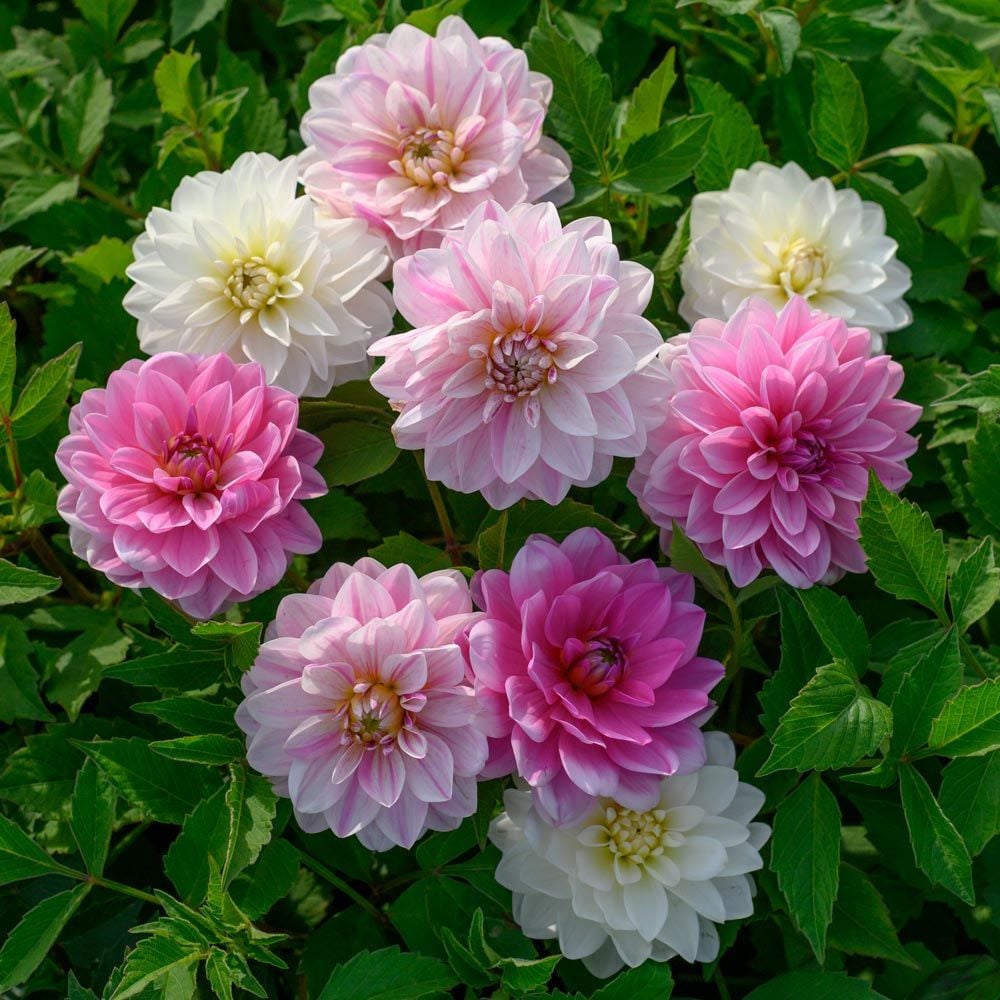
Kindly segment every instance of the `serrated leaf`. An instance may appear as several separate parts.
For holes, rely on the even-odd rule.
[[[75,176],[69,177],[59,174],[40,173],[20,178],[10,185],[0,208],[0,231],[6,230],[20,222],[57,204],[74,198],[77,194],[79,179]]]
[[[859,869],[844,863],[840,869],[840,879],[828,936],[829,946],[845,953],[888,959],[913,968],[918,965],[901,944],[884,900],[870,880]]]
[[[844,973],[815,971],[785,973],[746,994],[745,1000],[788,1000],[799,997],[806,997],[810,1000],[889,1000],[884,995],[875,991],[868,981],[849,977]]]
[[[536,959],[502,958],[497,962],[497,967],[501,972],[501,987],[512,994],[534,993],[544,989],[562,956],[555,955]]]
[[[202,690],[218,683],[222,675],[224,663],[222,653],[193,652],[187,649],[158,653],[119,664],[109,668],[104,672],[103,677],[117,679],[136,686],[154,687],[163,690]]]
[[[967,848],[955,827],[942,810],[922,775],[913,766],[900,769],[900,785],[903,809],[916,863],[931,881],[944,887],[971,906],[975,901],[970,858]]]
[[[979,372],[966,376],[962,384],[949,394],[936,402],[935,406],[959,405],[973,407],[984,413],[993,413],[1000,412],[1000,365],[995,364]]]
[[[986,538],[958,564],[949,582],[949,598],[954,622],[960,631],[964,631],[989,612],[1000,597],[1000,569],[996,566],[993,539]]]
[[[20,394],[12,414],[13,432],[16,439],[25,440],[38,434],[63,412],[79,360],[82,345],[77,343],[62,354],[46,362],[34,371]]]
[[[152,715],[161,721],[189,735],[206,735],[210,734],[231,735],[238,730],[234,718],[234,706],[219,704],[207,701],[200,697],[187,697],[181,696],[140,703],[132,705],[132,710],[142,714]]]
[[[647,961],[637,968],[627,968],[615,976],[613,980],[602,987],[592,994],[591,1000],[667,1000],[672,994],[674,985],[670,969],[667,964]]]
[[[162,57],[154,71],[153,78],[157,96],[164,114],[183,121],[192,118],[194,114],[195,91],[202,90],[200,71],[197,67],[201,55],[175,51],[171,51]]]
[[[860,84],[848,66],[833,57],[819,51],[815,53],[814,100],[811,113],[810,134],[819,156],[839,169],[849,171],[858,160],[867,140],[868,128],[868,117]]]
[[[943,770],[939,801],[942,809],[952,822],[973,857],[981,853],[990,840],[1000,831],[1000,754],[993,753],[978,757],[959,758],[950,762]]]
[[[980,514],[985,517],[993,531],[1000,535],[1000,492],[996,487],[995,469],[1000,468],[1000,423],[984,417],[980,419],[973,439],[968,446],[968,460],[965,464],[968,475],[968,488],[977,505]]]
[[[127,954],[123,975],[107,1000],[124,1000],[142,993],[147,987],[170,974],[174,970],[183,969],[200,961],[207,952],[203,946],[173,937],[151,936],[142,940]]]
[[[0,951],[0,992],[5,992],[25,982],[43,960],[46,954],[55,942],[63,928],[89,892],[92,885],[86,883],[49,897],[29,911],[7,936]]]
[[[628,101],[620,135],[620,144],[625,149],[638,139],[656,132],[660,126],[663,108],[670,91],[677,79],[675,68],[676,49],[671,48],[654,71],[637,84]]]
[[[224,765],[243,757],[245,753],[245,747],[242,740],[216,734],[197,734],[166,740],[151,741],[150,747],[157,753],[172,760],[212,766]]]
[[[74,0],[75,5],[79,9],[85,20],[107,46],[115,40],[128,17],[136,5],[137,0]]]
[[[437,570],[452,568],[452,561],[444,551],[424,543],[406,532],[401,532],[395,535],[387,536],[381,544],[369,550],[369,555],[389,567],[398,563],[405,563],[411,567],[418,576]]]
[[[230,767],[231,780],[226,792],[226,804],[229,820],[226,848],[220,860],[220,872],[223,886],[227,886],[237,874],[257,859],[263,846],[269,841],[276,810],[276,796],[270,783],[266,778],[250,772],[243,764]]]
[[[962,688],[954,698],[945,705],[931,727],[929,743],[936,753],[951,757],[976,756],[1000,749],[1000,677],[995,677],[976,685]]]
[[[0,302],[0,412],[6,415],[10,414],[13,399],[13,387],[17,365],[15,342],[16,326],[11,316],[9,307],[6,302]],[[0,282],[0,287],[4,286],[4,282]]]
[[[107,857],[115,816],[116,793],[110,782],[93,760],[87,759],[78,774],[71,802],[70,825],[72,833],[88,871],[97,877],[102,874]]]
[[[984,170],[977,156],[965,147],[949,143],[917,143],[893,148],[891,152],[896,157],[914,156],[922,161],[927,171],[927,179],[907,194],[905,199],[917,216],[955,243],[963,245],[970,239],[980,224],[983,204],[982,188],[985,178]]]
[[[698,546],[691,541],[675,521],[671,532],[669,553],[671,567],[694,576],[710,594],[718,600],[725,602],[730,593],[725,575],[720,568],[706,559]]]
[[[662,194],[688,178],[705,153],[712,122],[711,115],[691,115],[664,124],[657,131],[638,140],[628,149],[623,160],[623,173],[616,176],[614,183],[615,190],[629,194]]]
[[[71,78],[59,102],[57,117],[58,132],[65,159],[76,169],[81,169],[99,148],[110,120],[113,103],[112,83],[104,74],[98,64],[94,61],[84,71]]]
[[[794,768],[800,771],[834,769],[847,766],[872,753],[892,731],[892,716],[889,707],[862,693],[854,674],[840,663],[832,663],[821,668],[792,702],[772,736],[773,750],[759,774],[764,775],[780,770]]]
[[[319,434],[324,446],[324,453],[316,467],[329,485],[351,485],[379,474],[393,465],[400,453],[388,427],[348,421],[335,424]]]
[[[455,976],[440,960],[413,953],[401,953],[397,947],[390,947],[374,952],[362,951],[335,969],[317,1000],[415,1000],[433,994],[445,993],[458,983]]]
[[[0,606],[30,602],[59,588],[60,581],[56,578],[39,573],[33,570],[15,565],[6,560],[0,559]]]
[[[815,586],[807,590],[799,590],[798,596],[809,617],[812,624],[832,657],[850,666],[860,678],[867,667],[869,642],[865,626],[846,599],[827,588]]]
[[[727,188],[736,169],[748,167],[757,161],[768,161],[768,152],[758,127],[744,104],[731,95],[722,85],[712,80],[689,76],[686,82],[692,101],[692,111],[699,114],[707,113],[713,115],[704,154],[695,167],[695,183],[699,191],[713,191]]]
[[[787,74],[792,68],[801,40],[801,25],[794,11],[784,8],[776,7],[762,11],[760,17],[771,33],[782,71]]]
[[[899,598],[918,602],[936,613],[942,620],[946,620],[944,603],[947,571],[947,556],[941,532],[935,529],[928,514],[922,511],[912,503],[885,489],[873,471],[870,476],[868,495],[862,504],[860,520],[861,544],[867,556],[869,567],[879,587]]]
[[[199,30],[222,12],[226,4],[226,0],[171,0],[171,16],[170,20],[171,34],[171,44],[174,45],[189,35]]]
[[[0,722],[10,724],[17,720],[52,721],[53,717],[38,694],[39,679],[31,660],[31,644],[20,619],[3,614],[0,618]]]
[[[11,820],[0,814],[0,886],[25,879],[64,872],[63,866],[54,860]]]
[[[95,760],[124,799],[138,808],[143,815],[162,822],[181,824],[188,813],[208,794],[213,783],[211,773],[201,766],[173,761],[159,755],[144,740],[134,737],[84,743],[74,741],[74,745]]]
[[[807,939],[820,962],[824,960],[827,931],[832,918],[834,903],[838,891],[840,864],[840,813],[836,799],[818,775],[814,774],[803,781],[796,790],[779,804],[775,817],[771,851],[771,868],[775,873],[793,919]]]
[[[234,879],[229,888],[230,895],[237,906],[253,920],[258,919],[289,892],[298,875],[300,864],[300,853],[286,839],[272,839],[262,850],[257,860]]]

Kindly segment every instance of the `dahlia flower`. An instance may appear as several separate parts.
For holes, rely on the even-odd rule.
[[[369,232],[363,221],[326,218],[306,196],[296,197],[297,159],[278,160],[268,154],[245,153],[224,173],[206,171],[183,179],[173,195],[170,209],[154,208],[147,217],[145,231],[134,243],[135,262],[126,269],[134,284],[124,298],[124,308],[138,320],[139,345],[149,354],[173,350],[205,354],[226,353],[235,361],[255,361],[264,368],[269,382],[298,395],[325,396],[334,384],[368,376],[366,349],[373,336],[382,336],[392,328],[391,296],[377,279],[389,263],[384,241]]]
[[[610,977],[625,965],[636,967],[648,959],[662,962],[679,954],[687,962],[711,962],[717,957],[720,942],[715,924],[751,916],[755,883],[749,873],[763,868],[759,850],[771,834],[767,825],[752,821],[766,798],[758,789],[738,781],[733,743],[723,732],[706,732],[707,763],[693,774],[659,779],[656,799],[649,808],[637,810],[609,797],[593,800],[586,815],[570,828],[553,827],[525,791],[514,789],[505,792],[505,811],[491,823],[490,838],[503,853],[496,872],[497,882],[513,891],[513,915],[528,938],[558,939],[560,951],[568,958],[581,959],[594,976]]]
[[[450,16],[441,21],[435,38],[407,23],[347,50],[336,63],[335,72],[316,81],[309,90],[310,109],[304,117],[301,130],[307,148],[301,156],[303,184],[312,196],[337,216],[361,216],[384,233],[396,258],[439,244],[443,233],[461,228],[475,207],[491,198],[507,208],[543,197],[560,204],[572,197],[569,158],[561,147],[541,133],[552,90],[550,78],[529,70],[525,54],[500,38],[478,38],[461,18]]]
[[[654,807],[662,775],[693,772],[704,763],[704,741],[699,726],[712,710],[708,693],[723,676],[722,664],[696,655],[706,614],[693,603],[694,579],[644,559],[630,564],[598,530],[583,527],[558,544],[543,535],[531,536],[514,559],[510,573],[495,569],[479,574],[473,582],[473,597],[486,614],[468,630],[470,662],[477,697],[484,710],[483,730],[490,739],[490,758],[481,776],[494,777],[515,771],[532,787],[536,803],[555,823],[573,823],[591,808],[591,796],[608,796],[637,811]]]
[[[745,586],[767,567],[796,588],[836,581],[847,571],[864,572],[866,564],[857,523],[871,468],[887,488],[898,492],[911,476],[904,463],[918,445],[908,431],[920,416],[920,408],[895,397],[903,382],[903,369],[886,355],[870,356],[870,332],[810,309],[804,298],[794,298],[778,313],[762,299],[748,299],[728,323],[705,319],[695,324],[685,349],[669,363],[668,375],[676,389],[628,482],[644,511],[662,529],[665,548],[674,519],[712,562],[725,565],[737,586]]]
[[[701,318],[729,319],[747,296],[759,296],[777,309],[795,295],[809,299],[812,307],[871,331],[874,349],[883,350],[882,333],[909,325],[913,316],[902,297],[911,287],[910,270],[896,258],[897,243],[886,235],[885,213],[879,205],[862,200],[854,190],[836,190],[827,177],[811,179],[796,163],[790,162],[779,168],[762,162],[735,172],[728,190],[702,193],[694,197],[690,217],[691,244],[680,272],[684,294],[678,310],[690,324]]]
[[[208,358],[165,352],[146,361],[132,360],[110,376],[106,388],[86,390],[69,415],[69,433],[58,446],[55,460],[68,482],[59,495],[58,511],[69,526],[72,551],[121,587],[149,587],[197,618],[208,618],[224,607],[250,598],[276,585],[286,571],[292,554],[314,553],[321,545],[320,531],[299,501],[326,494],[326,485],[314,467],[323,447],[317,438],[297,428],[298,400],[288,392],[268,385],[259,364],[237,365],[222,353]]]
[[[462,492],[480,491],[496,509],[526,497],[559,503],[572,485],[592,486],[609,476],[614,456],[635,456],[645,448],[646,430],[656,419],[668,385],[655,356],[663,341],[657,331],[641,314],[651,296],[652,274],[639,264],[620,261],[606,220],[589,217],[562,227],[553,205],[517,206],[508,213],[493,201],[474,210],[463,232],[446,238],[440,249],[424,250],[394,265],[394,294],[398,310],[417,329],[377,341],[369,352],[387,359],[371,382],[400,412],[393,429],[399,447],[424,450],[428,476]]]
[[[253,666],[242,680],[246,698],[237,711],[236,720],[248,737],[248,763],[270,778],[278,794],[290,798],[300,826],[309,833],[329,828],[340,837],[355,835],[368,848],[382,851],[394,845],[410,848],[425,830],[452,830],[476,809],[476,776],[486,758],[486,739],[476,726],[477,705],[465,678],[466,658],[456,638],[475,617],[466,580],[455,570],[438,571],[418,578],[406,564],[388,568],[367,557],[353,565],[337,563],[304,594],[284,597]]]

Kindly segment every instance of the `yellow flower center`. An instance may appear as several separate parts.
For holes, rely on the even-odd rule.
[[[346,724],[347,730],[364,744],[384,742],[387,738],[394,738],[402,727],[405,714],[397,694],[389,687],[380,683],[376,683],[354,694],[348,705]]]
[[[447,186],[456,170],[465,158],[465,151],[455,143],[454,131],[448,129],[420,127],[404,135],[399,144],[400,159],[392,161],[390,165],[395,172],[410,179],[416,185],[430,189]]]
[[[644,812],[638,812],[622,806],[608,806],[605,815],[609,850],[613,854],[637,864],[644,864],[648,858],[664,854],[664,842],[669,832],[666,821],[666,810],[659,808]]]
[[[800,295],[808,298],[817,292],[822,285],[828,266],[827,256],[822,249],[800,238],[793,241],[784,249],[776,277],[787,296]]]

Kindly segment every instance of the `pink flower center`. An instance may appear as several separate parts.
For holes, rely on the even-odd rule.
[[[553,384],[558,378],[553,356],[556,345],[522,329],[500,334],[495,338],[486,358],[486,387],[498,390],[503,396],[504,401],[513,402],[519,397],[536,395],[544,384]]]
[[[828,446],[823,438],[809,431],[800,431],[795,440],[793,448],[781,457],[785,466],[794,469],[800,477],[812,480],[821,480],[831,471],[832,466],[828,456]]]
[[[406,132],[399,144],[400,159],[391,161],[390,166],[396,173],[408,178],[416,185],[428,188],[447,187],[455,171],[465,158],[465,151],[460,145],[456,145],[454,132],[448,129],[420,127]]]
[[[387,744],[394,740],[404,723],[406,714],[396,693],[384,684],[378,683],[372,685],[360,684],[361,690],[356,692],[347,705],[346,731],[363,744],[374,745]]]
[[[212,435],[205,436],[200,433],[186,431],[170,438],[164,446],[160,466],[168,475],[177,479],[176,488],[177,493],[201,493],[214,490],[217,486],[219,471],[224,461],[227,448],[218,447]]]
[[[610,690],[618,684],[625,675],[627,667],[627,657],[617,639],[604,637],[596,637],[581,643],[574,643],[575,648],[569,655],[573,658],[566,664],[565,673],[566,680],[575,688],[590,696],[598,696]]]

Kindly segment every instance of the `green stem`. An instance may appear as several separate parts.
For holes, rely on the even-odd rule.
[[[962,656],[968,666],[969,666],[984,680],[989,679],[991,675],[988,670],[984,667],[975,654],[974,650],[963,636],[959,636],[959,645]]]
[[[101,887],[149,903],[160,905],[156,896],[152,894],[112,880],[94,876],[82,876],[84,880]]]
[[[443,495],[437,483],[427,477],[422,458],[420,452],[414,452],[414,457],[423,477],[435,511],[445,542],[445,549],[453,565],[457,566],[461,564],[460,546],[457,541]]]
[[[303,864],[321,877],[361,907],[380,923],[384,923],[386,919],[385,915],[369,900],[352,887],[324,864],[303,851],[300,855]]]
[[[99,597],[86,588],[62,562],[48,543],[43,534],[36,528],[31,528],[24,531],[24,536],[39,559],[48,570],[58,576],[66,590],[77,602],[91,606],[98,604]]]
[[[731,1000],[731,995],[720,969],[717,966],[713,974],[713,981],[718,989],[720,1000]]]

